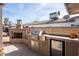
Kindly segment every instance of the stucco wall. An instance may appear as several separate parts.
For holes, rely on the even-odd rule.
[[[2,55],[2,50],[3,48],[2,45],[3,47],[2,42],[2,4],[0,4],[0,55]]]

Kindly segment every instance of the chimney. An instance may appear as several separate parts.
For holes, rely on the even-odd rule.
[[[17,22],[16,27],[17,29],[21,29],[22,25],[21,27],[22,23],[20,19],[18,19]]]

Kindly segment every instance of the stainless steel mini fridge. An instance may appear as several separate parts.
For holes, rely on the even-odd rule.
[[[56,39],[51,39],[50,42],[50,55],[53,56],[64,56],[65,54],[65,42],[64,41],[54,40]]]

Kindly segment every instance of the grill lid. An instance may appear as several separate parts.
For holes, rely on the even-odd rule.
[[[44,32],[45,31],[36,30],[32,30],[31,35],[36,35],[41,36]]]

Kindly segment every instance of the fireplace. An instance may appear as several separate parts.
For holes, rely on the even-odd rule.
[[[14,33],[14,38],[22,38],[22,33]]]

